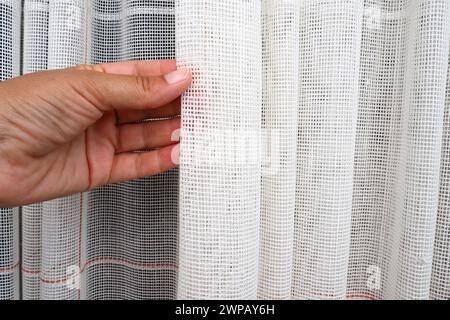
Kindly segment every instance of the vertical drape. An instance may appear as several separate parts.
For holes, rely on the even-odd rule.
[[[299,1],[263,1],[262,16],[262,41],[263,85],[261,146],[262,150],[260,238],[259,258],[258,299],[285,299],[290,297],[292,276],[294,223],[298,123],[297,117],[299,86]]]
[[[358,102],[358,89],[363,3],[357,0],[345,1],[302,1],[300,11],[300,86],[298,114],[297,180],[296,191],[294,258],[292,293],[295,298],[315,297],[320,298],[344,298],[346,294],[350,237],[354,156]]]
[[[179,66],[192,68],[194,73],[193,84],[183,97],[180,172],[180,218],[178,298],[225,298],[229,299],[254,298],[257,290],[258,256],[260,197],[260,145],[259,141],[261,122],[261,1],[255,0],[246,1],[234,0],[223,2],[211,0],[177,2],[176,11],[176,55]]]
[[[217,299],[450,299],[450,147],[450,66],[450,2],[446,0],[127,0],[0,0],[0,80],[39,70],[69,67],[78,64],[137,59],[177,59],[178,66],[192,68],[194,82],[182,98],[181,168],[153,177],[105,186],[89,192],[13,209],[0,209],[0,299]]]

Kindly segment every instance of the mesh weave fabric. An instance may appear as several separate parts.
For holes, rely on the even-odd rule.
[[[181,167],[158,176],[98,188],[94,191],[14,209],[0,209],[0,299],[221,299],[450,299],[450,57],[450,2],[446,0],[227,0],[0,0],[0,80],[5,80],[20,74],[87,63],[99,63],[123,60],[176,58],[179,67],[190,67],[193,72],[193,84],[182,98]]]

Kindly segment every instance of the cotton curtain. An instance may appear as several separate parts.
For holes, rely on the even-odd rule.
[[[39,70],[61,68],[83,63],[99,63],[123,60],[176,58],[178,66],[191,68],[194,82],[182,98],[181,167],[157,176],[98,188],[94,191],[13,209],[0,209],[0,299],[440,299],[450,299],[450,84],[449,80],[450,0],[23,0],[0,0],[0,80]]]

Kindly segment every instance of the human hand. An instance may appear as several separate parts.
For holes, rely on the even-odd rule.
[[[101,185],[153,175],[169,170],[177,164],[179,157],[178,131],[180,124],[180,96],[190,84],[191,74],[189,70],[176,70],[175,62],[171,60],[157,61],[134,61],[95,65],[85,65],[66,69],[33,73],[0,83],[0,207],[9,207],[33,203],[88,190]],[[170,118],[165,120],[140,121],[146,119],[155,119]],[[151,151],[132,152],[146,149]]]

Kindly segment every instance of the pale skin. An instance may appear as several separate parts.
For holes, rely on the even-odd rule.
[[[13,207],[47,200],[93,189],[99,186],[154,175],[169,170],[178,164],[179,154],[180,96],[191,83],[191,72],[185,69],[176,70],[176,63],[172,60],[156,61],[134,61],[95,65],[84,65],[61,70],[39,72],[0,82],[0,207]],[[159,119],[152,121],[141,121],[146,119]]]

